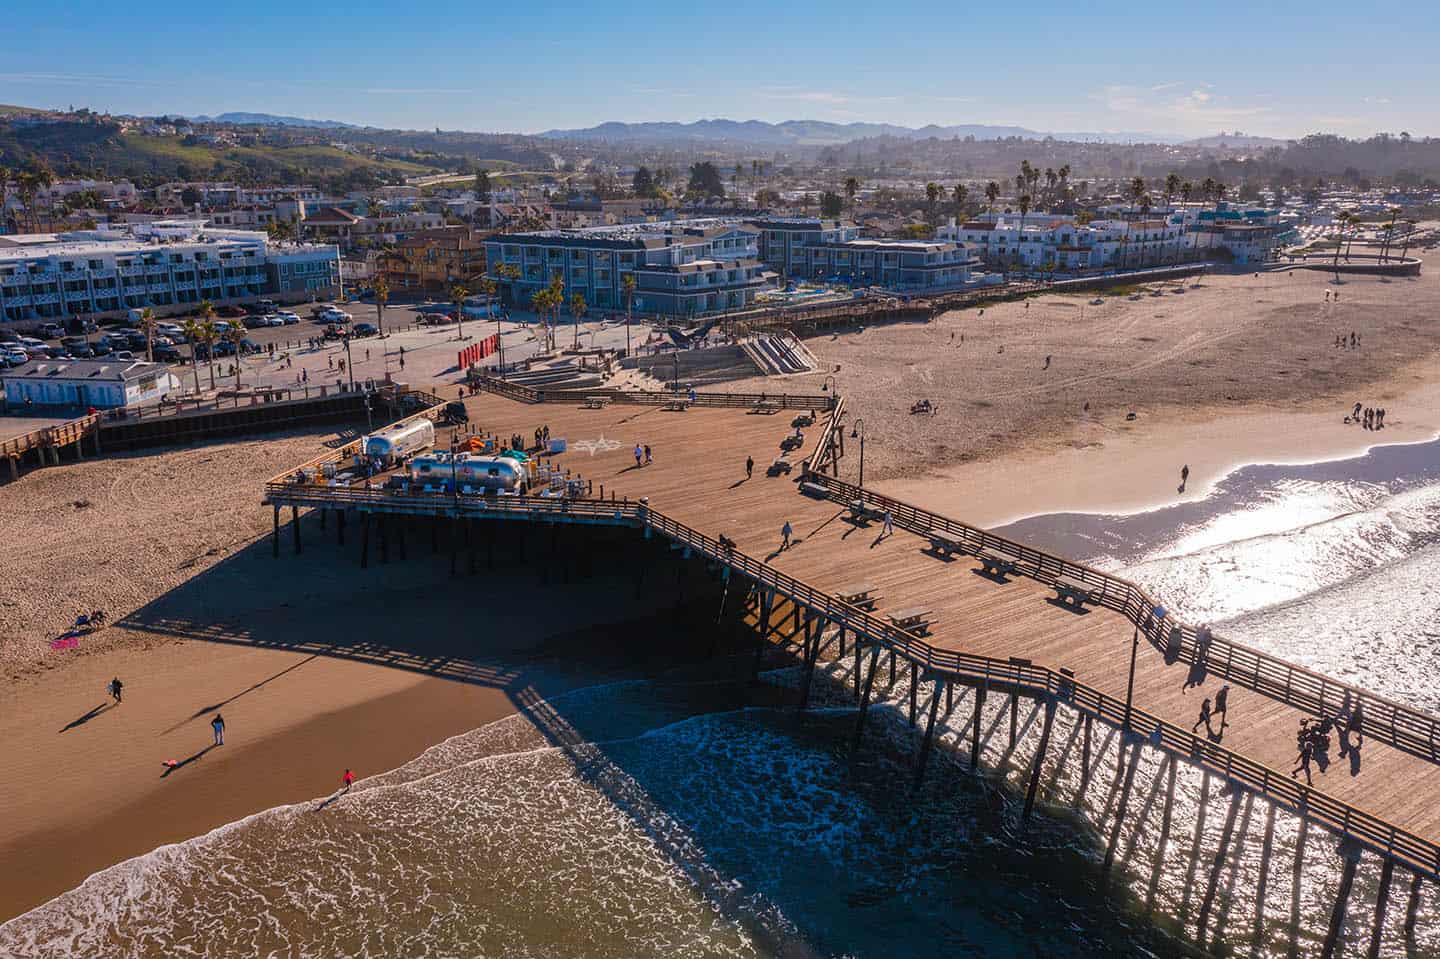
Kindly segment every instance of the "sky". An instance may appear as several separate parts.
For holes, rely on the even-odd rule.
[[[1218,0],[1204,5],[1033,0],[1025,5],[728,0],[724,3],[488,3],[255,0],[233,3],[8,0],[0,25],[0,103],[49,108],[83,106],[115,113],[209,115],[230,111],[263,112],[397,128],[531,133],[612,121],[692,120],[706,118],[1013,125],[1044,132],[1139,131],[1186,136],[1234,132],[1286,138],[1319,131],[1365,137],[1378,131],[1440,137],[1440,19],[1411,4]]]

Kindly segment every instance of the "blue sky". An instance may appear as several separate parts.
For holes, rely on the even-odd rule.
[[[1378,130],[1440,136],[1440,19],[1415,4],[1308,2],[1169,4],[1042,2],[978,5],[865,2],[570,4],[533,0],[523,3],[320,3],[247,0],[234,3],[10,1],[0,31],[0,102],[44,107],[83,106],[127,113],[258,111],[397,127],[530,132],[616,120],[755,119],[1013,124],[1044,131],[1138,130],[1199,136],[1226,130],[1285,137],[1320,131],[1366,136]]]

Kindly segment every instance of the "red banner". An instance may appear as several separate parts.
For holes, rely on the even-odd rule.
[[[457,353],[457,364],[460,369],[464,370],[479,363],[483,359],[492,355],[498,351],[499,345],[499,334],[492,334],[479,342],[465,348]]]

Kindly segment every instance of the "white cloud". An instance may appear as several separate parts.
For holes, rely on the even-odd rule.
[[[1090,99],[1097,101],[1112,115],[1105,118],[1107,123],[1123,129],[1149,129],[1159,132],[1176,132],[1184,134],[1211,134],[1221,129],[1262,119],[1274,113],[1271,107],[1257,104],[1243,104],[1211,93],[1211,84],[1198,84],[1185,93],[1179,93],[1180,83],[1164,83],[1144,88],[1132,85],[1109,85],[1091,94]]]

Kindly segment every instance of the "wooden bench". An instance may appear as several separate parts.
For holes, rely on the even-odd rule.
[[[898,610],[887,614],[887,618],[896,628],[913,632],[919,635],[927,635],[935,621],[933,611],[927,607],[916,606]]]
[[[689,401],[681,399],[667,401],[662,408],[664,411],[681,412],[687,411],[689,407]]]
[[[1093,603],[1099,601],[1096,592],[1091,586],[1064,577],[1055,579],[1053,586],[1057,593],[1058,600],[1062,603],[1069,603],[1077,610],[1082,609],[1087,602]]]
[[[1017,571],[1017,564],[1009,558],[987,551],[981,551],[976,557],[985,573],[998,578],[1003,578],[1008,575],[1014,575]]]
[[[757,401],[750,411],[751,414],[768,415],[777,414],[780,410],[780,406],[769,402]]]
[[[792,420],[791,426],[794,428],[806,428],[814,425],[815,420],[814,417],[807,413],[799,415]]]
[[[927,535],[931,550],[936,553],[948,557],[965,549],[961,541],[946,534],[931,530]]]
[[[812,497],[823,500],[828,498],[828,490],[825,486],[807,481],[800,484],[800,488],[803,493]]]
[[[612,399],[607,396],[589,396],[585,399],[583,408],[588,409],[604,409]]]
[[[862,523],[883,518],[884,511],[873,507],[867,506],[862,499],[855,499],[848,504],[851,520],[857,523]]]
[[[796,436],[792,434],[785,437],[780,443],[780,448],[787,451],[792,451],[801,448],[804,442],[803,436]]]
[[[843,602],[858,608],[870,610],[874,608],[879,597],[874,586],[868,583],[858,583],[838,589],[835,594],[836,598]]]
[[[788,475],[791,471],[793,467],[792,463],[783,457],[774,460],[767,469],[767,475],[772,476]]]

